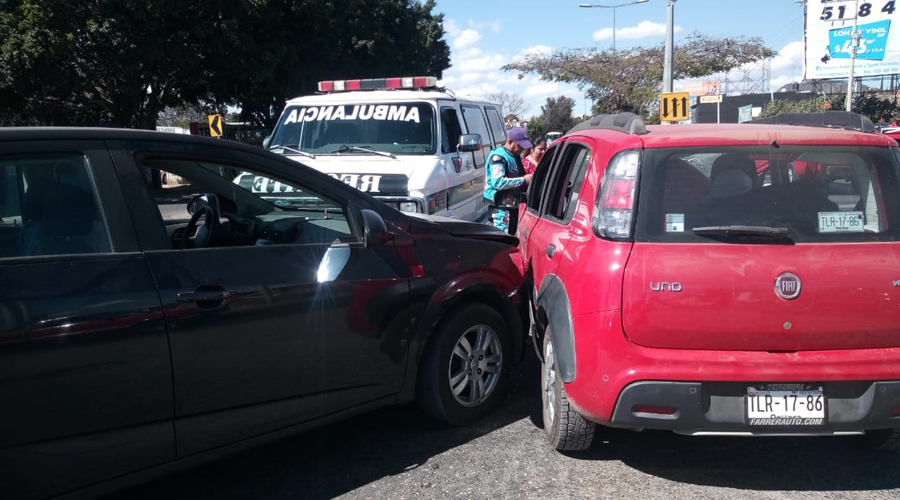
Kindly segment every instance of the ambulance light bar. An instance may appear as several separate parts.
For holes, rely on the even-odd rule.
[[[432,76],[426,77],[413,77],[391,78],[323,81],[318,82],[318,88],[320,92],[337,92],[363,90],[404,89],[410,89],[433,88],[437,87],[437,78]]]

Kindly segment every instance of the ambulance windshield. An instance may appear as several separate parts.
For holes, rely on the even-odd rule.
[[[367,155],[369,150],[404,155],[414,155],[431,154],[435,153],[436,135],[433,108],[427,103],[406,102],[402,103],[385,103],[314,106],[293,106],[286,108],[274,133],[270,148],[287,147],[318,155],[339,154]]]

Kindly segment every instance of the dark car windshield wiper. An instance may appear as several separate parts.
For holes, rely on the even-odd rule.
[[[373,150],[366,147],[360,146],[354,146],[342,145],[341,147],[331,152],[331,154],[337,153],[341,153],[355,151],[359,151],[374,154],[391,158],[396,160],[396,156],[392,153]]]
[[[691,230],[696,234],[701,235],[730,236],[762,236],[776,238],[786,238],[790,232],[789,228],[779,227],[759,226],[737,225],[728,225],[726,226],[714,226],[696,227]]]
[[[270,151],[276,148],[280,148],[306,157],[312,159],[317,158],[313,154],[299,150],[300,149],[295,149],[291,147],[283,145],[273,145],[268,148],[269,152]]]

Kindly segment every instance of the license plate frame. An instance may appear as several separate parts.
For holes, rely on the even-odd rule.
[[[821,234],[844,233],[860,233],[865,232],[865,220],[863,211],[848,211],[844,212],[818,212],[818,232]]]
[[[827,404],[828,400],[822,384],[814,383],[755,383],[746,385],[744,397],[744,414],[747,424],[754,427],[783,427],[806,426],[824,426],[827,422],[828,409]]]

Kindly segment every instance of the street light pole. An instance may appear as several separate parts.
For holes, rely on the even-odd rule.
[[[588,4],[584,3],[578,6],[582,8],[601,8],[612,9],[613,15],[612,42],[612,49],[615,54],[616,52],[616,9],[622,7],[648,2],[650,0],[635,0],[628,3],[613,5]]]
[[[673,91],[673,63],[674,41],[674,5],[677,0],[668,0],[665,48],[664,59],[663,92],[667,93]]]
[[[856,0],[855,5],[853,30],[851,33],[851,47],[850,66],[847,89],[847,94],[845,106],[847,112],[852,111],[852,100],[853,82],[856,56],[861,34],[857,31],[859,10],[859,0]]]

